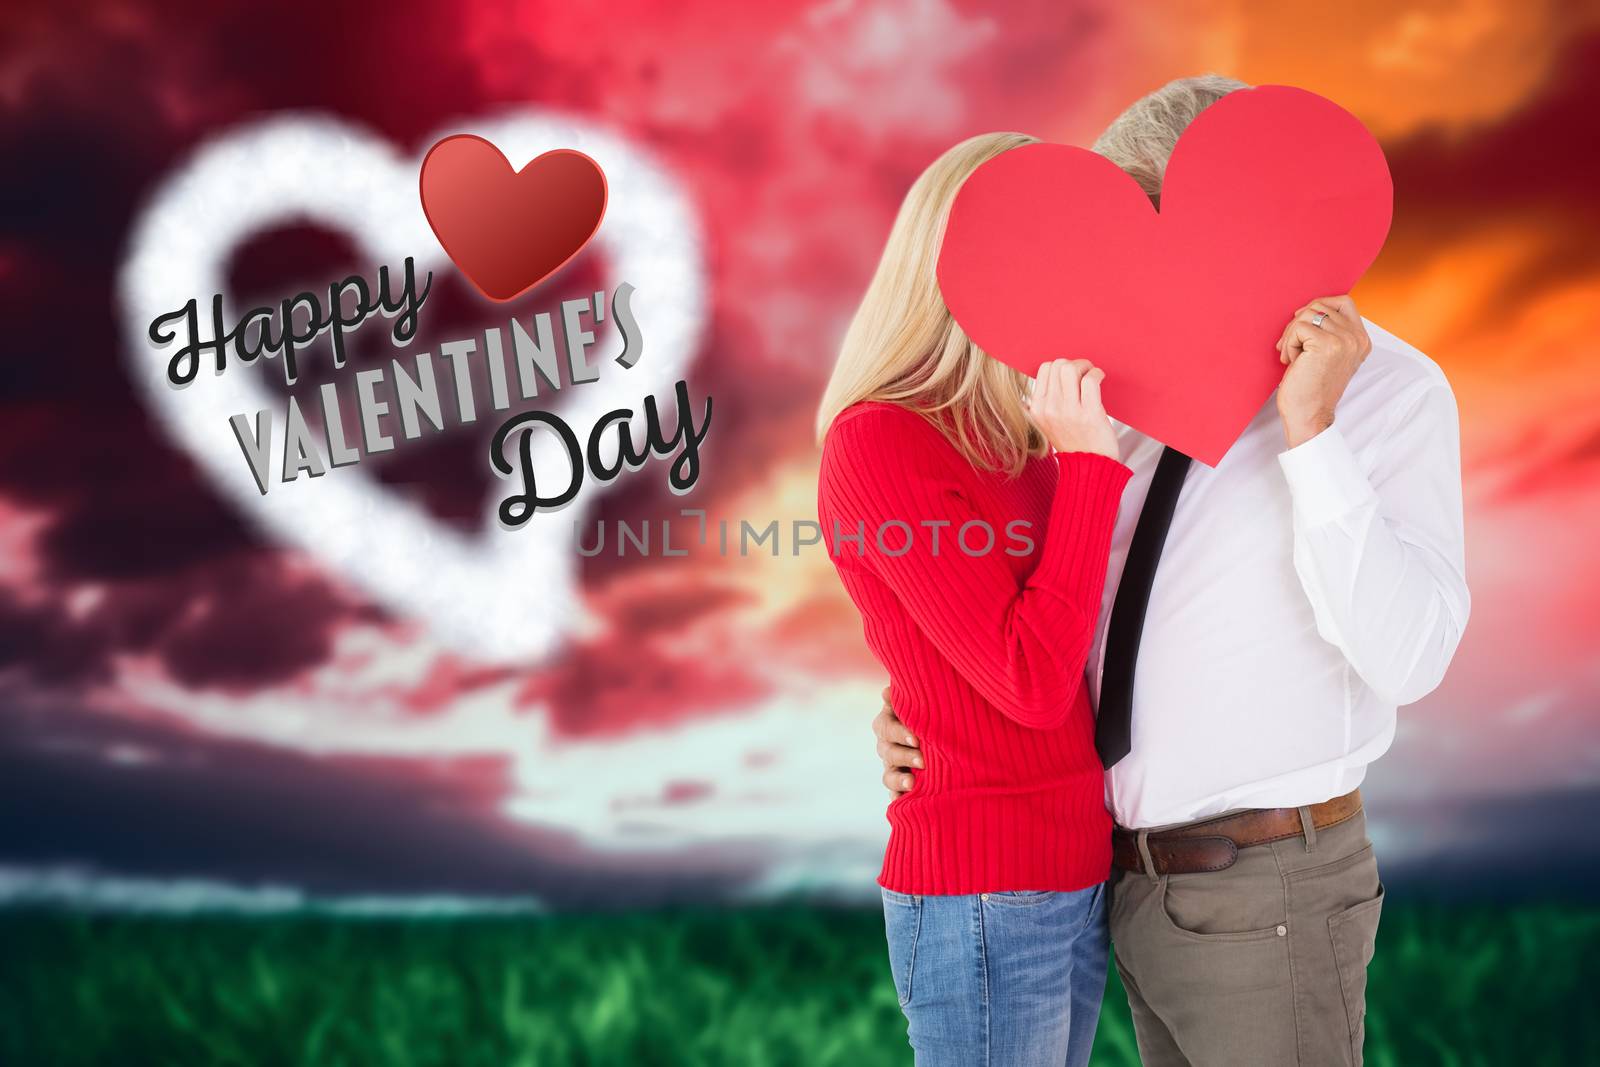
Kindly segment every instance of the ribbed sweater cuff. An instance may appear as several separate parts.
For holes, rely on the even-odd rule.
[[[1097,612],[1104,582],[1110,544],[1123,490],[1132,473],[1128,467],[1115,460],[1091,452],[1056,452],[1059,473],[1044,549],[1030,584],[1052,589],[1073,602]]]

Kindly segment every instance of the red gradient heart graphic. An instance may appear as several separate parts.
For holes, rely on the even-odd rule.
[[[476,135],[462,134],[443,138],[429,150],[421,166],[420,189],[422,205],[429,223],[450,259],[486,298],[504,302],[515,298],[556,272],[582,250],[597,231],[606,211],[608,191],[604,172],[590,157],[572,149],[559,149],[543,153],[517,172],[495,145]]]
[[[1359,120],[1329,100],[1296,88],[1269,86],[1233,92],[1201,113],[1181,136],[1165,172],[1159,212],[1134,181],[1104,157],[1076,147],[1040,143],[1012,149],[984,164],[966,181],[953,206],[937,269],[943,298],[960,325],[986,352],[1031,375],[1048,358],[1089,358],[1106,370],[1104,398],[1113,417],[1207,464],[1216,465],[1275,389],[1283,371],[1274,345],[1292,313],[1311,298],[1347,292],[1374,261],[1390,229],[1393,184],[1380,146]]]

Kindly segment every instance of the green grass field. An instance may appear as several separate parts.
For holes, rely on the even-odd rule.
[[[472,919],[348,919],[307,915],[272,918],[91,916],[34,911],[0,912],[0,1063],[10,1067],[277,1064],[465,1067],[549,1064],[867,1065],[909,1063],[903,1025],[886,972],[877,912],[792,907],[733,911]],[[1370,983],[1367,1063],[1377,1065],[1600,1064],[1600,1036],[1592,1021],[1600,954],[1600,910],[1568,908],[1445,908],[1396,905],[1386,909]],[[1112,980],[1094,1061],[1105,1066],[1137,1063],[1122,990]]]

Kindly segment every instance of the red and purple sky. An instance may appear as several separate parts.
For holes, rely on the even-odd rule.
[[[817,455],[809,428],[823,380],[907,185],[954,140],[995,128],[1084,144],[1132,98],[1172,77],[1209,70],[1321,91],[1357,113],[1383,140],[1397,183],[1395,230],[1356,296],[1366,315],[1434,356],[1455,384],[1463,419],[1472,622],[1449,679],[1403,716],[1399,740],[1369,779],[1378,828],[1399,860],[1467,863],[1503,841],[1533,847],[1513,812],[1600,814],[1600,627],[1594,535],[1600,519],[1600,207],[1592,194],[1600,146],[1600,14],[1563,2],[1343,3],[1333,27],[1285,5],[1230,3],[1048,3],[583,4],[512,2],[423,5],[24,3],[0,15],[0,139],[6,215],[0,258],[7,337],[0,432],[0,869],[294,884],[327,891],[526,893],[561,902],[870,885],[884,803],[866,730],[882,681],[824,555],[582,560],[574,582],[584,619],[568,619],[513,566],[460,588],[466,614],[547,613],[567,634],[552,654],[488,658],[393,580],[375,594],[367,565],[282,536],[260,510],[361,486],[401,502],[417,522],[371,525],[371,551],[438,583],[430,542],[504,558],[550,533],[484,527],[497,490],[483,460],[491,419],[271,493],[254,509],[202,462],[141,390],[116,285],[138,221],[167,178],[211,140],[264,118],[310,112],[360,127],[406,161],[478,117],[560,112],[606,129],[654,159],[687,198],[703,256],[704,299],[676,310],[694,321],[691,391],[716,398],[701,482],[687,501],[668,495],[658,467],[625,475],[586,517],[641,519],[692,506],[735,522],[812,518]],[[272,298],[376,264],[338,227],[303,225],[250,235],[227,263],[231,294]],[[446,264],[438,269],[419,347],[625,281],[600,246],[508,309],[488,306]],[[1315,158],[1286,146],[1284,180]],[[336,157],[307,184],[338,180]]]

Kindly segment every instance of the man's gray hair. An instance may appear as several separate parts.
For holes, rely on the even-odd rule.
[[[1167,162],[1182,132],[1200,112],[1227,94],[1250,86],[1242,81],[1214,74],[1173,80],[1136,101],[1108,126],[1091,148],[1131,175],[1158,206],[1161,187]]]

